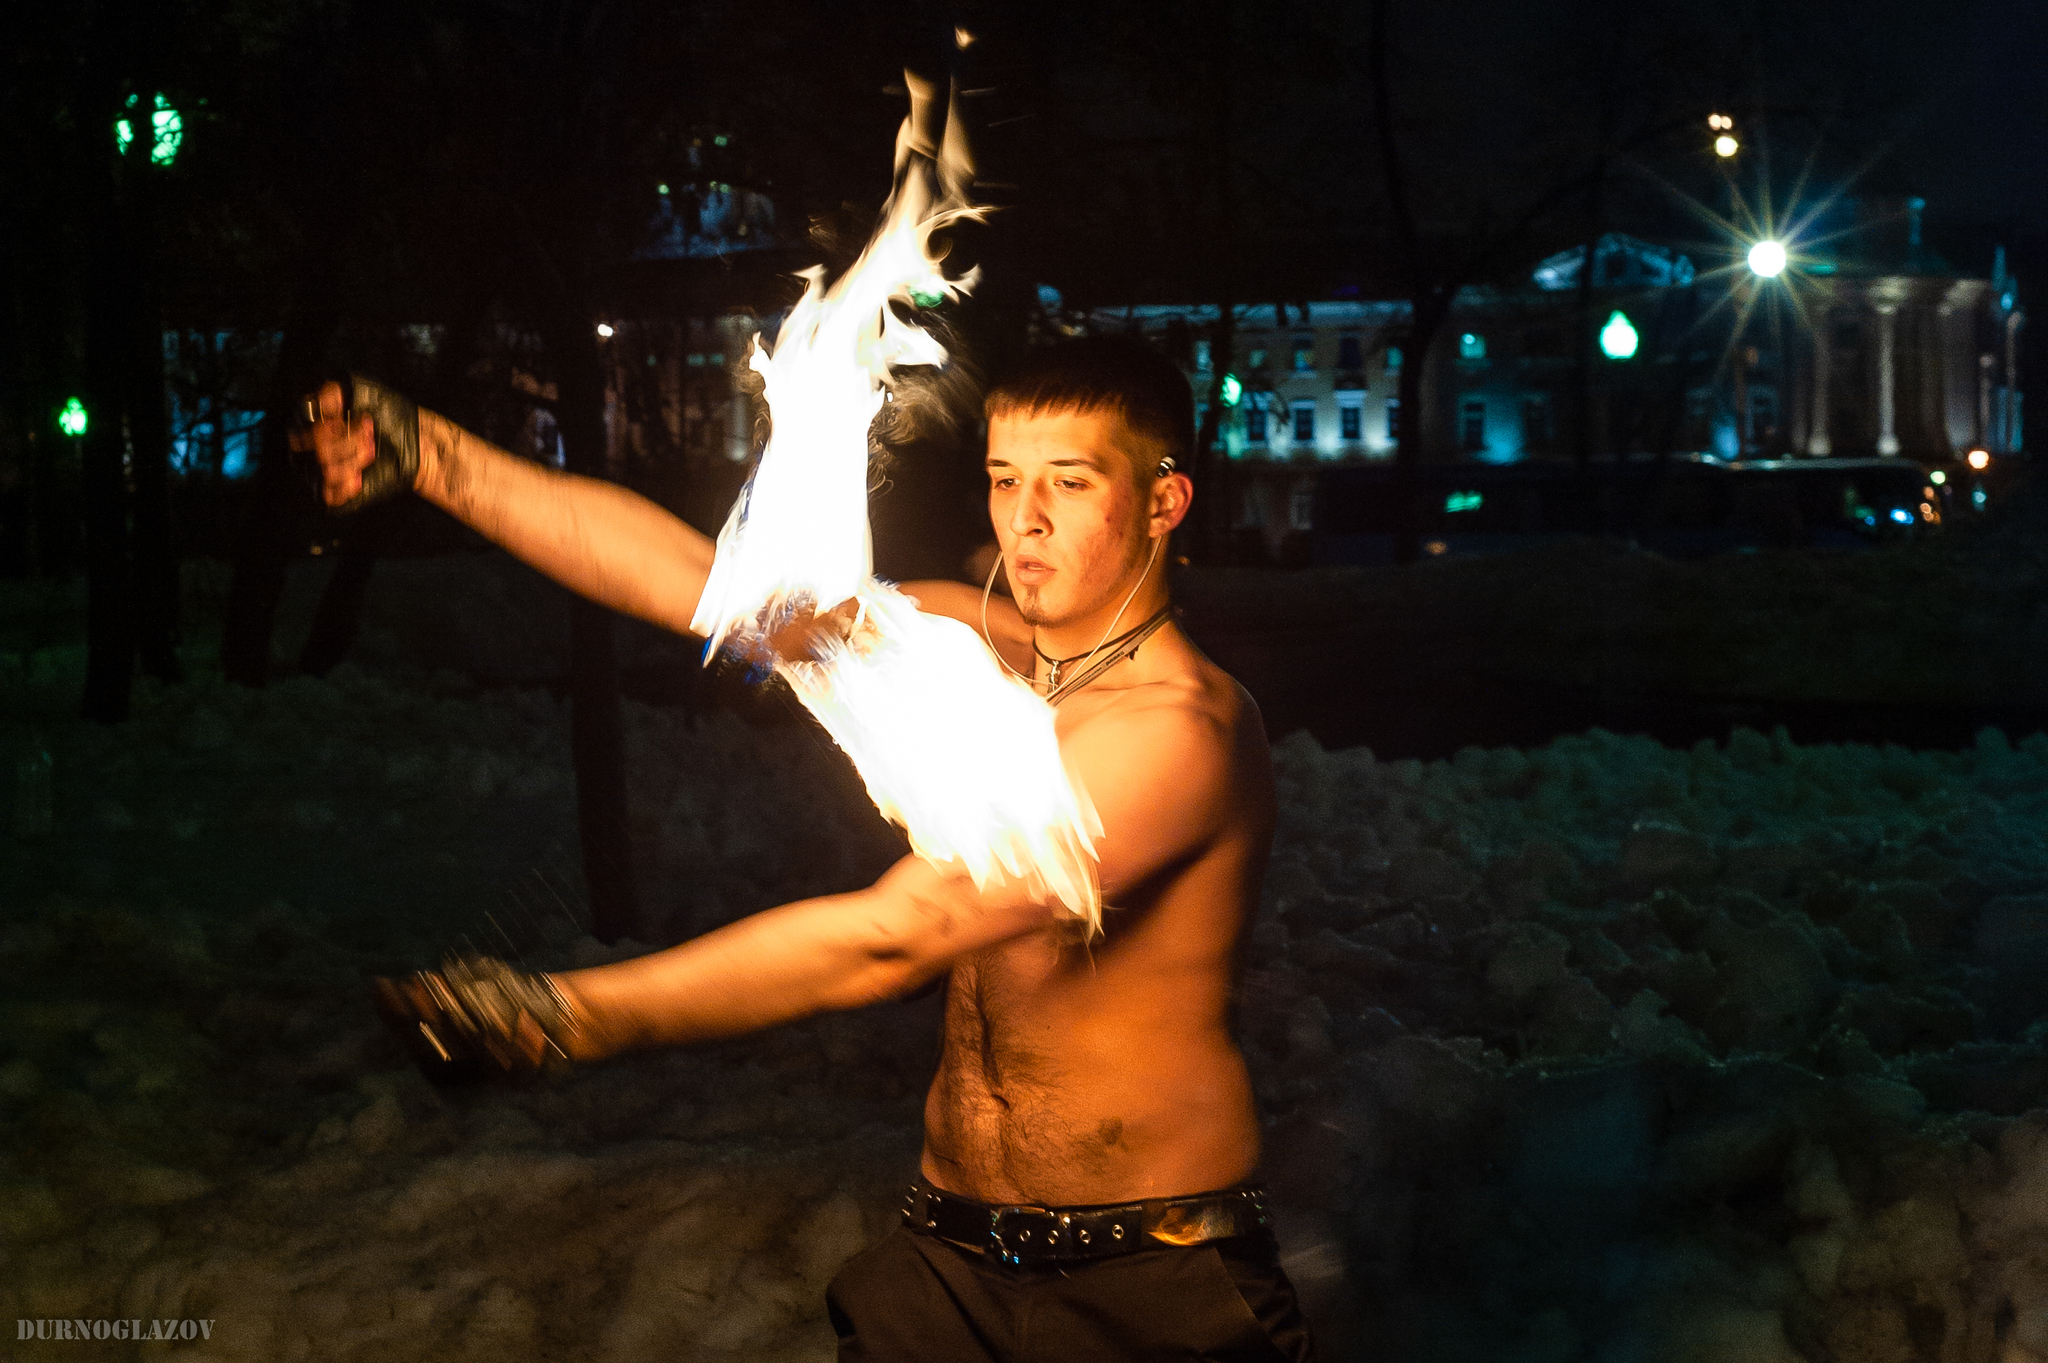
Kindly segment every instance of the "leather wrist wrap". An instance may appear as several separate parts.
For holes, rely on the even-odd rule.
[[[348,417],[368,416],[372,421],[375,438],[375,460],[363,471],[361,492],[337,509],[338,514],[348,514],[412,489],[419,471],[419,431],[418,408],[412,400],[360,374],[350,374],[346,384]]]
[[[486,1077],[525,1078],[569,1064],[569,1040],[582,1031],[582,1018],[548,976],[516,969],[498,958],[479,956],[447,959],[439,970],[418,972],[402,981],[376,980],[374,990],[379,1012],[400,1036],[430,1078],[451,1082]],[[522,1023],[531,1020],[541,1039],[537,1055]]]

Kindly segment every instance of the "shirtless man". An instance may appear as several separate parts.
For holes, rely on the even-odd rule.
[[[943,1055],[927,1100],[921,1175],[904,1202],[904,1227],[849,1262],[827,1293],[842,1360],[1306,1359],[1311,1348],[1254,1186],[1260,1139],[1246,1069],[1229,1031],[1236,951],[1257,898],[1275,816],[1267,742],[1253,701],[1170,622],[1164,543],[1190,507],[1191,394],[1180,372],[1136,341],[1087,340],[1033,353],[988,395],[989,509],[1015,604],[958,583],[907,583],[923,609],[986,627],[992,647],[1053,700],[1063,755],[1099,810],[1104,936],[1089,944],[1064,909],[1011,883],[977,889],[965,873],[907,856],[870,888],[774,908],[645,958],[542,978],[491,962],[481,973],[429,972],[381,989],[386,1013],[453,1055],[491,1055],[514,1069],[555,1051],[575,1061],[735,1034],[905,995],[948,974]],[[714,554],[712,541],[632,492],[524,462],[421,410],[415,490],[545,573],[613,608],[686,632]],[[327,386],[313,432],[330,505],[354,499],[375,451],[369,418],[348,429],[338,386]],[[1152,623],[1133,654],[1116,636]]]

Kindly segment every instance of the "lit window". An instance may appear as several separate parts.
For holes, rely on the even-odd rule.
[[[1401,349],[1397,347],[1390,347],[1385,351],[1384,366],[1385,370],[1390,374],[1399,372],[1402,366],[1403,358]]]
[[[694,352],[688,355],[686,363],[688,367],[703,367],[705,363],[705,354]]]
[[[1484,449],[1486,444],[1486,399],[1482,396],[1463,398],[1460,409],[1461,446],[1467,451],[1476,451]]]
[[[1248,444],[1264,445],[1268,439],[1267,422],[1267,413],[1262,403],[1255,403],[1247,407],[1245,414],[1245,437]]]
[[[1354,443],[1362,440],[1362,421],[1363,409],[1362,400],[1343,402],[1341,394],[1338,412],[1340,423],[1340,439],[1348,443]]]
[[[1267,353],[1263,348],[1256,348],[1249,351],[1249,368],[1255,371],[1263,369],[1266,363]]]
[[[1207,339],[1197,339],[1194,344],[1194,355],[1195,367],[1198,371],[1207,372],[1212,368],[1211,349],[1211,342]]]
[[[1292,367],[1295,372],[1311,372],[1314,368],[1314,353],[1313,338],[1309,336],[1297,336],[1294,341]]]
[[[1487,351],[1484,337],[1475,333],[1463,333],[1459,339],[1459,358],[1466,360],[1482,360],[1486,358]]]
[[[1316,404],[1312,401],[1301,401],[1293,404],[1291,411],[1292,439],[1298,442],[1310,442],[1314,440],[1316,423]]]
[[[1357,371],[1363,368],[1361,339],[1355,334],[1346,334],[1339,338],[1338,362],[1337,367],[1344,371]]]

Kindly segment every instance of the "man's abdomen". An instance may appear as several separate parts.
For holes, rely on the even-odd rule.
[[[1077,1205],[1189,1194],[1229,1186],[1250,1176],[1258,1159],[1258,1134],[1246,1068],[1223,1022],[1220,999],[1211,1007],[1180,998],[1140,997],[1104,1007],[1102,998],[1062,998],[1059,990],[1002,991],[971,975],[956,978],[949,1002],[944,1053],[927,1102],[924,1175],[939,1186],[982,1201]]]

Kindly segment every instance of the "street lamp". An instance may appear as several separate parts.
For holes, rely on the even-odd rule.
[[[1725,159],[1734,157],[1740,149],[1740,143],[1733,133],[1734,122],[1731,116],[1718,113],[1711,113],[1707,120],[1709,128],[1717,134],[1713,142],[1713,148],[1718,157]]]
[[[1787,264],[1787,254],[1783,245],[1775,240],[1765,239],[1752,244],[1747,255],[1748,268],[1757,276],[1763,278],[1774,278],[1783,272]]]

